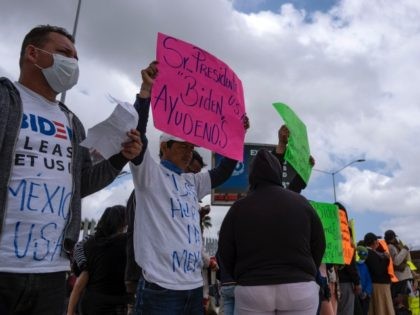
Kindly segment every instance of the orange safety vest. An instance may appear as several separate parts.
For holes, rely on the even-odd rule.
[[[391,256],[390,257],[387,270],[392,282],[397,282],[399,281],[395,274],[394,269],[393,262]],[[381,239],[380,239],[377,241],[381,244],[385,251],[387,253],[390,255],[389,249],[387,244],[385,240]]]
[[[355,250],[352,241],[346,214],[344,210],[340,209],[339,209],[340,231],[341,229],[342,244],[343,252],[344,264],[349,265],[350,265],[354,255]]]

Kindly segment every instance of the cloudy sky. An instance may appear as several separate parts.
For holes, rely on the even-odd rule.
[[[140,70],[154,59],[157,32],[162,32],[195,44],[217,56],[231,66],[243,82],[247,112],[251,120],[251,128],[246,137],[246,142],[275,143],[278,127],[283,123],[270,104],[277,101],[288,103],[307,125],[311,154],[316,158],[316,169],[333,172],[358,159],[367,159],[362,163],[355,163],[335,175],[337,199],[347,207],[350,217],[355,219],[358,240],[368,231],[381,235],[390,227],[408,244],[420,248],[420,180],[419,150],[415,148],[420,136],[420,57],[420,2],[416,0],[342,0],[294,0],[141,0],[83,0],[76,37],[81,73],[79,84],[67,94],[66,102],[88,128],[106,118],[114,108],[109,96],[132,102],[139,88]],[[0,13],[0,74],[17,81],[19,75],[18,58],[22,38],[34,26],[40,24],[60,25],[72,32],[78,0],[1,1]],[[99,217],[106,206],[125,202],[133,186],[129,175],[120,178],[109,187],[84,200],[83,217]],[[308,187],[303,194],[312,200],[333,202],[332,175],[313,171]],[[212,207],[213,225],[219,225],[227,209]],[[157,152],[157,131],[150,127],[151,149]],[[200,149],[206,160],[210,163],[210,153]],[[217,227],[208,233],[216,234]]]

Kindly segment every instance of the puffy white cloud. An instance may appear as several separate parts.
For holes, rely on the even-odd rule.
[[[338,190],[342,200],[347,204],[351,204],[355,211],[368,211],[400,216],[413,215],[420,211],[420,191],[417,186],[407,184],[403,185],[395,185],[393,177],[373,172],[368,170],[360,171],[354,168],[350,168],[342,172],[346,178],[346,182],[338,184]]]

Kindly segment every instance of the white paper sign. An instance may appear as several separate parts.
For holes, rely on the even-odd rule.
[[[107,159],[121,151],[122,147],[121,146],[122,143],[129,140],[129,139],[126,133],[132,129],[136,129],[138,122],[138,114],[134,107],[130,104],[125,102],[119,102],[112,113],[107,119],[91,128],[88,130],[88,134],[86,139],[79,144],[83,146],[97,151],[106,159]]]

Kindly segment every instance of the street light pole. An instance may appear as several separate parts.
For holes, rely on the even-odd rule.
[[[331,175],[332,177],[333,188],[334,198],[334,202],[338,201],[337,200],[336,198],[335,175],[337,174],[349,166],[355,163],[362,162],[366,161],[364,160],[366,159],[357,159],[345,165],[339,169],[334,171],[327,171],[313,168],[315,169],[312,170],[316,171]]]
[[[78,0],[78,4],[77,8],[76,15],[74,23],[72,37],[73,35],[73,37],[75,41],[77,29],[79,17],[80,10],[81,4],[81,0]],[[66,96],[66,91],[65,91],[61,93],[61,95],[60,102],[64,104]]]

